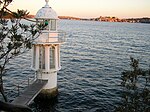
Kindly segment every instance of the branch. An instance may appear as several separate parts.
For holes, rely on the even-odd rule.
[[[32,111],[29,107],[22,105],[16,105],[8,103],[7,103],[0,101],[0,108],[1,106],[0,110],[6,111],[9,112],[32,112]]]
[[[35,22],[37,22],[35,20],[31,20],[27,18],[22,18],[28,21]]]

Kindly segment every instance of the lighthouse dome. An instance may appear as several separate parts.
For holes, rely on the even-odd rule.
[[[35,19],[58,19],[58,15],[57,14],[48,4],[48,0],[44,0],[46,1],[46,5],[39,10],[36,14]]]

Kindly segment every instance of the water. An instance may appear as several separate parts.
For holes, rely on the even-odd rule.
[[[58,86],[59,90],[58,101],[52,106],[45,107],[41,107],[37,110],[34,103],[31,106],[35,112],[42,111],[49,112],[53,111],[60,112],[71,112],[69,111],[78,112],[112,112],[119,103],[120,105],[121,97],[120,98],[122,89],[120,85],[121,79],[120,81],[121,72],[126,69],[130,69],[129,65],[130,61],[130,56],[134,57],[139,59],[141,67],[147,69],[150,62],[150,31],[149,33],[150,26],[149,24],[131,23],[116,23],[88,21],[80,21],[60,20],[59,25],[59,30],[64,30],[67,34],[67,42],[61,46],[61,62],[62,68],[58,75]],[[6,83],[7,91],[14,88],[14,84],[22,82],[29,77],[34,78],[34,74],[30,67],[30,63],[31,57],[30,52],[25,54],[12,61],[9,67],[12,70],[9,70],[8,74],[4,79]],[[8,95],[12,97],[10,98],[12,101],[17,93]],[[21,84],[23,89],[27,84]]]

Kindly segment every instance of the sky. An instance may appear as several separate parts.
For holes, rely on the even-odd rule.
[[[150,0],[49,0],[49,5],[56,11],[59,16],[70,16],[86,18],[104,16],[113,16],[121,18],[127,18],[134,17],[132,18],[141,17],[150,17]],[[30,13],[31,14],[35,15],[37,11],[45,5],[45,0],[13,0],[9,7],[11,10],[16,11],[17,9],[21,9],[28,10]]]

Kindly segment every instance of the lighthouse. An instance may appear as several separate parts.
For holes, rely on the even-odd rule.
[[[42,27],[41,32],[35,39],[33,42],[32,47],[32,68],[35,70],[37,79],[48,80],[48,82],[38,96],[41,96],[47,98],[56,96],[58,92],[57,83],[57,72],[61,69],[60,60],[60,46],[65,40],[65,33],[58,31],[57,25],[58,19],[57,13],[48,5],[49,0],[45,0],[46,3],[44,7],[43,7],[36,13],[35,17],[37,26],[41,24],[45,27]]]

